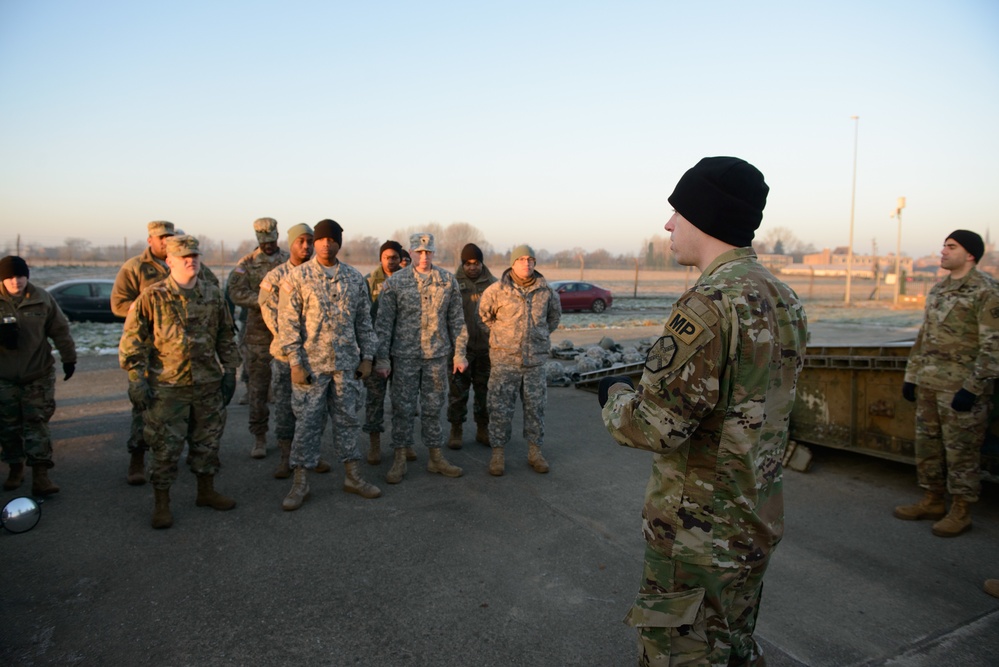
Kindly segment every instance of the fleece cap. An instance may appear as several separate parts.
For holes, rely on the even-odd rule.
[[[338,245],[342,247],[342,238],[343,228],[336,221],[329,219],[325,219],[316,224],[314,231],[314,240],[317,241],[327,238],[332,238]]]
[[[668,200],[677,212],[701,231],[728,244],[738,247],[750,246],[761,221],[769,189],[761,172],[745,160],[733,157],[708,157],[701,160],[683,175]]]
[[[525,244],[521,244],[514,248],[511,253],[510,260],[511,268],[518,258],[525,257],[525,256],[536,259],[535,252],[531,246]]]
[[[9,255],[0,259],[0,280],[6,280],[12,278],[21,276],[26,277],[30,277],[29,267],[26,261],[19,256],[13,255]]]
[[[947,238],[952,239],[962,246],[966,251],[974,257],[976,264],[980,261],[985,251],[985,245],[980,235],[972,231],[959,229],[951,233]]]

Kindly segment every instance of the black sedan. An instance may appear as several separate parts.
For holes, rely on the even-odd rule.
[[[48,290],[70,321],[121,322],[124,319],[114,315],[111,310],[110,299],[114,281],[110,279],[77,279],[64,281],[51,286]]]

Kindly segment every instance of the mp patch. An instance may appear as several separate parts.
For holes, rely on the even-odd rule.
[[[679,308],[674,308],[667,326],[667,328],[675,334],[685,344],[692,344],[704,328],[694,316]]]
[[[658,339],[648,351],[645,366],[650,373],[657,373],[669,367],[676,353],[677,347],[673,336],[667,335]]]

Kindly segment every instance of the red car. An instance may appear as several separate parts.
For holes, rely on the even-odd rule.
[[[601,313],[613,304],[612,292],[590,283],[573,281],[553,281],[550,286],[559,294],[562,311],[583,310],[590,310],[595,313]]]

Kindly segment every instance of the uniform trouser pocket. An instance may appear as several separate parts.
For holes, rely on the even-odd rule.
[[[705,592],[702,587],[673,593],[640,593],[624,621],[639,631],[640,664],[655,667],[704,664],[709,651],[703,606]]]

